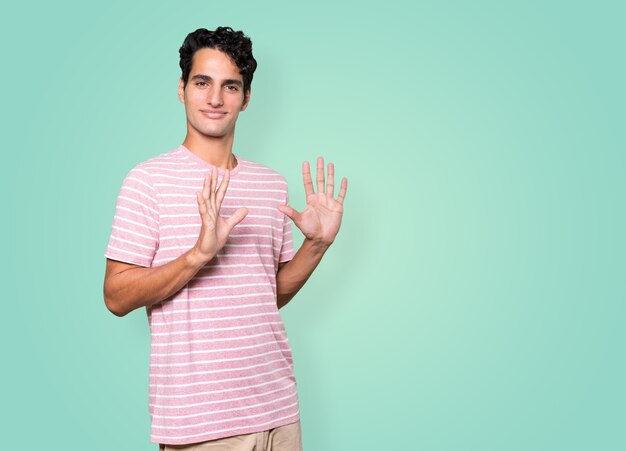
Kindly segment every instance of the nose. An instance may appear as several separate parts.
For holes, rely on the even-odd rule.
[[[207,103],[213,107],[219,107],[223,105],[223,95],[222,90],[220,86],[216,86],[213,84],[208,91],[207,96]]]

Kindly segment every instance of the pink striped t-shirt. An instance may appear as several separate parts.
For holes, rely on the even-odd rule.
[[[234,228],[224,248],[177,293],[163,301],[146,308],[151,334],[151,347],[149,377],[149,412],[151,416],[151,442],[167,444],[186,444],[266,430],[299,421],[299,406],[290,345],[276,302],[276,275],[279,263],[293,259],[292,222],[276,208],[288,202],[287,184],[283,176],[265,166],[237,157],[238,165],[233,169],[220,214],[228,218],[238,207],[248,207],[247,217]],[[177,148],[138,164],[127,174],[119,193],[109,242],[105,257],[146,267],[160,266],[179,257],[196,243],[201,225],[195,193],[202,189],[204,175],[213,167],[182,145]],[[220,181],[224,170],[219,170]]]

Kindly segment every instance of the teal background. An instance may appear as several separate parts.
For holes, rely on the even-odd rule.
[[[3,237],[2,444],[3,449],[150,450],[148,403],[149,330],[144,309],[118,319],[104,307],[102,292],[106,248],[120,183],[134,164],[178,146],[186,134],[184,110],[177,98],[178,50],[188,32],[226,24],[251,36],[259,66],[252,85],[252,103],[238,121],[234,152],[279,170],[288,178],[293,206],[304,207],[299,164],[323,154],[350,181],[339,238],[301,293],[281,311],[294,353],[305,450],[625,450],[625,255],[624,22],[626,9],[621,2],[329,2],[127,2],[34,2],[4,6],[1,20],[3,161],[2,168]]]

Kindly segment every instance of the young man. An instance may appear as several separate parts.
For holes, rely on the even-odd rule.
[[[181,146],[136,165],[127,175],[120,190],[108,248],[104,292],[106,307],[118,317],[145,306],[151,331],[149,410],[152,422],[151,441],[160,444],[160,449],[193,449],[296,450],[302,447],[297,393],[290,346],[278,309],[287,304],[305,283],[336,236],[341,223],[347,180],[343,179],[336,199],[334,195],[334,167],[329,163],[327,181],[323,159],[318,157],[315,190],[307,162],[302,169],[307,204],[301,213],[289,207],[286,179],[271,169],[232,154],[236,118],[250,104],[250,86],[256,66],[249,37],[228,27],[219,27],[214,31],[199,29],[188,35],[180,49],[181,77],[178,88],[179,99],[185,106],[188,132]],[[291,221],[304,233],[304,242],[294,254]]]

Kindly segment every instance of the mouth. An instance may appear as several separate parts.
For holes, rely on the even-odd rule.
[[[214,110],[199,110],[203,113],[202,114],[211,119],[220,119],[224,117],[227,113],[222,111]]]

